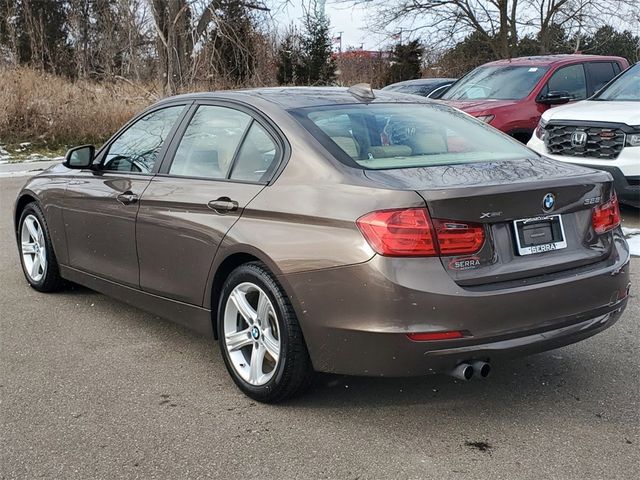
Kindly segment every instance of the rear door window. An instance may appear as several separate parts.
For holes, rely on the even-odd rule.
[[[587,88],[584,68],[582,64],[577,64],[560,68],[551,76],[542,92],[545,95],[551,92],[566,92],[571,96],[573,100],[581,100],[587,98]]]
[[[248,114],[229,108],[217,106],[204,105],[199,107],[190,122],[180,142],[169,170],[169,174],[175,175],[216,179],[225,179],[230,170],[235,154],[252,119]]]
[[[609,62],[594,62],[585,64],[590,79],[591,95],[599,90],[615,76],[613,64]]]
[[[274,164],[279,155],[278,148],[271,137],[261,125],[255,121],[253,121],[239,151],[229,178],[236,180],[254,182],[260,182],[266,180],[275,165]]]

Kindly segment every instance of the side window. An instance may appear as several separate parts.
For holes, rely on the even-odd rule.
[[[581,100],[587,98],[587,93],[584,69],[583,64],[579,64],[575,65],[572,65],[558,69],[551,77],[548,82],[544,94],[553,91],[565,91],[569,93],[574,100]]]
[[[263,181],[270,171],[270,167],[274,164],[274,160],[278,157],[278,148],[274,142],[261,125],[254,121],[242,145],[230,176],[231,179],[256,182]]]
[[[616,62],[614,62],[612,63],[615,75],[619,74],[621,72],[621,68],[619,64]]]
[[[615,76],[615,74],[612,63],[606,62],[595,62],[586,64],[587,71],[590,78],[591,84],[592,94],[599,90]]]
[[[204,105],[199,107],[190,122],[181,140],[169,170],[169,174],[218,179],[226,178],[243,135],[252,120],[250,116],[244,113],[230,108]]]
[[[185,106],[181,105],[166,108],[152,112],[138,120],[126,130],[111,144],[102,164],[102,170],[126,172],[148,173],[152,171],[163,143]]]

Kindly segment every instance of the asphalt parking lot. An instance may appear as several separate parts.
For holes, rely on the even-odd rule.
[[[595,338],[561,349],[495,366],[490,379],[465,383],[443,376],[413,379],[374,379],[319,375],[307,395],[277,406],[260,405],[240,394],[226,372],[217,347],[208,339],[83,287],[57,294],[41,294],[29,288],[21,273],[12,231],[11,213],[14,197],[26,178],[0,178],[0,313],[0,479],[149,478],[326,478],[349,479],[405,478],[462,479],[640,479],[640,257],[632,258],[632,286],[630,305],[620,322]],[[625,210],[625,226],[640,226],[636,211]]]

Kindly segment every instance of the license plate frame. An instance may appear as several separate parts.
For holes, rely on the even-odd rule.
[[[513,222],[517,253],[521,256],[550,252],[566,248],[567,246],[566,236],[561,215],[557,214],[514,220]],[[524,243],[520,233],[524,232],[523,227],[537,225],[539,224],[541,228],[548,227],[553,241],[536,244]]]

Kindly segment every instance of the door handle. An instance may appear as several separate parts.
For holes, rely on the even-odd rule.
[[[221,197],[217,199],[207,203],[208,207],[215,211],[219,213],[232,212],[237,210],[239,205],[237,201],[233,201],[228,197]]]
[[[129,191],[118,195],[116,197],[118,201],[119,202],[124,205],[128,205],[136,203],[138,200],[138,195],[135,194]]]

